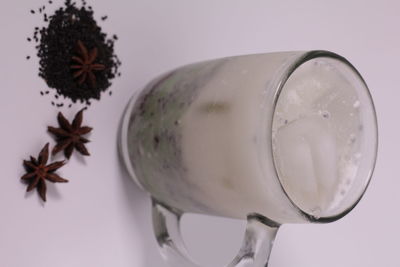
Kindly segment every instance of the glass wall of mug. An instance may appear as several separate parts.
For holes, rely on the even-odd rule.
[[[307,52],[283,52],[230,57],[192,64],[171,71],[154,80],[141,91],[137,91],[128,105],[122,122],[120,149],[127,169],[138,185],[150,193],[155,201],[177,215],[189,212],[244,219],[253,214],[258,214],[273,223],[331,222],[347,214],[358,202],[367,188],[375,165],[377,150],[377,125],[374,107],[368,88],[357,70],[343,57],[327,51],[311,51]]]

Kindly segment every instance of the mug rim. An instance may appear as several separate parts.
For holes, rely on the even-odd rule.
[[[275,91],[270,121],[270,127],[271,131],[278,101],[282,91],[288,80],[295,71],[303,64],[313,59],[320,58],[328,58],[336,60],[346,65],[355,75],[359,79],[363,86],[370,103],[370,107],[373,114],[373,121],[375,132],[375,144],[373,149],[374,153],[366,182],[360,194],[351,205],[337,214],[330,216],[325,216],[317,217],[300,208],[290,196],[283,185],[278,172],[272,147],[273,143],[272,136],[271,137],[271,148],[270,150],[275,177],[277,178],[279,185],[287,198],[298,212],[310,222],[323,223],[327,223],[335,221],[347,215],[359,202],[364,195],[371,181],[371,179],[375,169],[377,158],[379,137],[378,136],[378,128],[376,110],[370,91],[365,81],[357,69],[345,58],[333,52],[325,50],[313,50],[305,52],[294,60],[283,72],[279,78],[276,91]]]

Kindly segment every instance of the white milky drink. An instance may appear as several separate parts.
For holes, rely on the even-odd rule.
[[[347,212],[346,207],[353,207],[363,193],[370,177],[375,160],[376,144],[375,115],[369,93],[362,79],[346,60],[328,52],[289,52],[233,57],[189,65],[171,72],[154,81],[131,102],[129,115],[125,120],[127,131],[128,168],[140,184],[160,202],[185,212],[205,213],[236,218],[245,218],[248,214],[257,213],[277,222],[298,222],[334,217]]]

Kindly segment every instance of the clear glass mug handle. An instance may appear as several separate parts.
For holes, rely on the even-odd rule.
[[[191,260],[183,241],[180,230],[180,221],[182,213],[174,211],[159,203],[157,200],[153,199],[152,207],[153,225],[157,241],[160,247],[161,253],[170,266],[179,267],[202,267]],[[247,226],[243,242],[238,254],[227,267],[264,267],[268,266],[269,257],[277,231],[280,225],[262,216],[256,214],[252,214],[247,217]]]

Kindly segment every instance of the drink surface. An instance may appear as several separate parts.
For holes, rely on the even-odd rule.
[[[361,148],[363,137],[363,128],[360,110],[360,100],[351,80],[334,65],[334,60],[320,59],[313,59],[301,65],[289,78],[280,94],[276,107],[273,126],[273,144],[274,158],[278,173],[284,188],[295,204],[308,213],[318,217],[323,216],[336,208],[351,188],[359,167],[359,160],[362,156]]]

